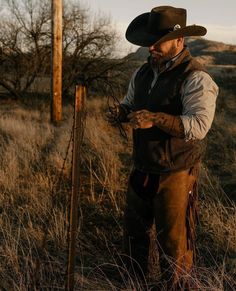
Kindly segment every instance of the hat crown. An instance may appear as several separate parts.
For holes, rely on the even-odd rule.
[[[147,25],[147,31],[153,34],[158,34],[162,31],[169,31],[174,30],[174,28],[178,27],[182,28],[186,26],[186,10],[182,8],[177,8],[170,6],[160,6],[152,9],[150,13]]]

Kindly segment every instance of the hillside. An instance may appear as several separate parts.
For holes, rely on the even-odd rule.
[[[203,38],[187,38],[186,43],[190,50],[192,55],[199,58],[205,65],[226,65],[224,66],[231,65],[236,66],[236,45],[230,45],[219,42],[207,40]],[[140,47],[137,51],[128,55],[127,57],[132,60],[143,62],[147,59],[148,55],[148,48]]]

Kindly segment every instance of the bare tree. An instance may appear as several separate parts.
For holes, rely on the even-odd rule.
[[[64,60],[63,65],[63,90],[64,94],[68,91],[72,84],[76,83],[78,78],[82,78],[87,84],[95,86],[108,81],[111,75],[114,77],[114,73],[110,74],[111,71],[117,70],[117,74],[123,61],[118,60],[114,60],[115,56],[115,50],[117,43],[118,36],[116,31],[112,28],[111,19],[106,16],[91,17],[90,10],[77,4],[65,6],[64,10],[63,27]]]
[[[12,93],[16,97],[22,96],[29,88],[39,74],[44,74],[48,69],[48,62],[44,61],[48,58],[50,51],[50,35],[49,31],[50,19],[50,15],[47,1],[25,0],[20,2],[15,0],[7,0],[8,10],[7,14],[2,21],[0,27],[0,39],[1,53],[0,57],[2,76],[0,84]]]
[[[24,95],[35,80],[36,77],[45,76],[49,77],[50,71],[50,56],[51,30],[50,26],[51,16],[50,6],[47,0],[5,0],[8,5],[8,11],[1,23],[0,28],[0,50],[1,76],[0,85],[2,85],[16,97]],[[93,16],[89,9],[79,4],[74,4],[68,1],[64,3],[63,20],[63,94],[65,95],[81,77],[90,85],[102,88],[105,83],[110,82],[112,78],[116,84],[117,78],[121,71],[120,67],[123,61],[115,59],[115,47],[118,39],[116,31],[112,29],[111,20],[106,16]]]

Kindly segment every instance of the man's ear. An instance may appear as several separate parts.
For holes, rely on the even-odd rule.
[[[177,46],[179,47],[183,47],[184,45],[184,37],[179,37],[177,40]]]

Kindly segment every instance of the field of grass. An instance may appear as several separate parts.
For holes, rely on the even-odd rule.
[[[69,198],[71,191],[71,146],[63,169],[64,160],[70,138],[73,121],[73,108],[70,104],[64,107],[63,120],[57,127],[49,123],[49,105],[36,99],[33,104],[8,101],[0,103],[0,159],[1,163],[0,174],[0,290],[64,290],[67,257],[67,242]],[[129,127],[127,130],[129,138],[128,142],[122,139],[117,128],[110,127],[104,118],[106,102],[102,99],[95,98],[87,101],[87,113],[82,156],[81,192],[79,202],[79,218],[76,265],[76,290],[149,290],[149,282],[158,281],[158,268],[155,257],[152,258],[152,264],[156,272],[151,272],[146,285],[142,287],[137,279],[130,277],[122,262],[122,219],[128,174],[131,168],[131,155],[132,143]],[[219,148],[223,142],[227,143],[231,136],[236,133],[235,126],[228,129],[225,125],[224,113],[219,111],[209,138],[209,149],[202,167],[200,189],[200,223],[197,230],[197,245],[198,259],[192,279],[199,286],[199,290],[236,290],[236,218],[235,205],[228,197],[223,189],[219,168],[224,168],[228,170],[224,177],[224,181],[231,179],[231,187],[235,181],[235,150],[229,143],[225,157]],[[226,158],[233,164],[223,164]]]

